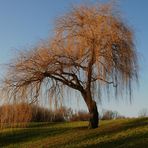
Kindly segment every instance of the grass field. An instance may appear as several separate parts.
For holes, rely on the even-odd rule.
[[[100,127],[96,129],[91,129],[91,130],[87,128],[87,122],[80,122],[58,123],[32,123],[26,128],[9,128],[0,130],[0,147],[25,148],[51,147],[56,148],[74,148],[78,147],[81,148],[85,147],[92,148],[96,147],[99,148],[130,148],[128,147],[135,148],[148,148],[148,118],[143,118],[139,119],[124,119],[120,120],[100,121]]]

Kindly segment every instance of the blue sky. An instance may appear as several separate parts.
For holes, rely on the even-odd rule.
[[[2,65],[9,62],[10,59],[14,57],[16,53],[15,50],[19,50],[26,49],[30,48],[43,39],[47,39],[52,33],[55,19],[57,18],[69,10],[71,5],[77,3],[88,2],[89,0],[85,1],[85,0],[40,0],[0,0],[0,65]],[[134,29],[136,38],[136,47],[139,53],[140,73],[140,78],[139,80],[140,84],[138,89],[134,88],[134,94],[132,104],[125,99],[117,102],[114,101],[114,99],[111,101],[106,101],[108,100],[103,101],[101,106],[99,105],[99,109],[104,108],[109,109],[116,110],[123,114],[127,116],[137,116],[140,109],[144,108],[148,108],[148,47],[148,7],[147,9],[148,4],[148,0],[120,0],[119,5],[123,15],[123,17],[128,23]],[[82,101],[79,106],[79,108],[86,108]],[[3,67],[1,66],[0,74],[3,75]],[[90,0],[91,2],[95,2],[95,0]]]

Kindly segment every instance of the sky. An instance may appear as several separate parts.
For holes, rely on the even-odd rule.
[[[0,76],[4,75],[3,65],[9,63],[10,59],[15,58],[16,51],[19,50],[28,49],[34,46],[39,42],[52,36],[55,20],[69,10],[72,5],[82,3],[91,2],[95,4],[96,0],[36,0],[0,0]],[[139,76],[139,86],[134,88],[133,93],[133,99],[131,104],[126,98],[116,102],[114,98],[109,101],[104,99],[101,105],[99,103],[98,106],[99,110],[104,109],[117,110],[120,114],[131,117],[136,117],[141,109],[146,108],[148,109],[148,48],[148,0],[117,0],[118,2],[119,8],[125,21],[132,27],[135,33],[136,48],[138,52],[140,69]],[[82,99],[79,105],[72,105],[75,103],[72,103],[71,107],[81,109],[86,109],[86,106]],[[108,0],[100,0],[102,3]]]

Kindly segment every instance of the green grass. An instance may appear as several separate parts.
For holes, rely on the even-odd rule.
[[[142,118],[140,119],[127,119],[117,120],[105,121],[101,121],[99,128],[95,129],[91,129],[91,130],[87,128],[87,122],[81,122],[59,123],[34,123],[30,124],[27,128],[23,128],[1,129],[0,132],[0,147],[26,148],[51,147],[56,148],[74,148],[78,147],[81,148],[85,147],[92,148],[96,147],[99,148],[135,148],[148,148],[148,118]]]

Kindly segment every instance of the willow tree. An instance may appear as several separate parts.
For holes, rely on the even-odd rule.
[[[5,77],[3,82],[3,91],[8,98],[18,100],[23,99],[27,99],[35,102],[44,91],[45,87],[47,89],[49,95],[54,94],[58,97],[60,93],[69,88],[79,91],[87,106],[90,114],[90,120],[89,125],[92,129],[98,127],[98,112],[96,102],[95,94],[99,93],[96,88],[107,88],[111,87],[116,88],[117,95],[125,90],[129,90],[131,93],[131,85],[137,78],[137,57],[134,45],[134,39],[132,31],[126,24],[120,16],[114,9],[113,5],[106,3],[108,4],[103,4],[87,6],[86,5],[74,7],[71,11],[58,19],[55,25],[55,34],[52,39],[44,44],[37,46],[33,49],[21,52],[16,60],[12,61],[8,68],[8,72]]]

